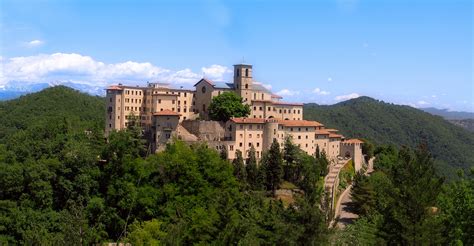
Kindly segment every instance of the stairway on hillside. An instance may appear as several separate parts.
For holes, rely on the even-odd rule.
[[[336,165],[333,166],[328,174],[325,179],[325,188],[328,189],[332,189],[340,171],[344,166],[347,163],[344,161],[338,161]]]

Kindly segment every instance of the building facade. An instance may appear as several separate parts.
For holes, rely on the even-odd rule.
[[[138,124],[149,134],[150,148],[154,151],[158,151],[173,137],[184,139],[189,142],[196,141],[206,141],[210,147],[220,150],[226,150],[229,159],[234,159],[238,149],[246,158],[251,148],[255,148],[257,158],[261,158],[264,151],[269,149],[275,138],[282,147],[286,138],[291,138],[293,143],[309,155],[314,155],[317,149],[325,153],[329,160],[336,162],[341,155],[355,157],[358,162],[362,154],[360,140],[344,140],[344,136],[337,134],[337,129],[327,129],[320,122],[303,120],[303,104],[283,102],[281,97],[274,94],[262,85],[253,81],[253,65],[243,64],[236,64],[234,68],[233,83],[216,82],[203,78],[194,85],[195,89],[191,90],[171,88],[169,85],[160,83],[149,83],[147,87],[118,85],[107,87],[107,102],[105,131],[107,136],[111,131],[125,129],[131,124]],[[209,120],[209,113],[208,109],[213,97],[220,95],[225,92],[232,92],[242,97],[244,104],[250,105],[251,113],[247,118],[234,118],[224,123],[213,123],[205,120]],[[197,130],[207,128],[198,126],[213,124],[219,134],[209,139],[209,133],[204,133]]]

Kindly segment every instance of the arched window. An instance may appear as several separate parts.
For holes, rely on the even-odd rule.
[[[245,84],[245,89],[248,89],[248,84]]]
[[[248,77],[249,76],[248,73],[249,70],[247,68],[245,71],[245,76]]]
[[[240,75],[240,71],[241,70],[237,69],[236,74],[237,77],[241,76]]]

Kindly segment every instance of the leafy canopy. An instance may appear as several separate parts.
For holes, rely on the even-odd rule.
[[[233,117],[247,117],[250,113],[250,106],[242,103],[242,98],[236,94],[232,92],[225,92],[213,98],[210,105],[208,109],[211,120],[222,121],[224,122],[228,120]]]

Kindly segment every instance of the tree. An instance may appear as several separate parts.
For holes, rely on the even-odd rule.
[[[290,136],[287,136],[285,140],[283,152],[284,168],[284,173],[283,178],[288,181],[291,182],[296,182],[299,180],[301,168],[299,167],[300,163],[298,160],[300,153],[300,149],[296,145],[292,143],[291,138]]]
[[[268,191],[271,191],[274,196],[276,191],[277,190],[282,180],[283,170],[283,160],[282,155],[280,151],[280,146],[277,140],[275,138],[268,152],[268,155],[263,162],[265,166],[265,185]]]
[[[366,139],[362,139],[362,140],[364,143],[362,145],[362,152],[365,157],[366,161],[370,160],[374,155],[375,148],[374,144],[370,141]]]
[[[246,177],[246,170],[244,166],[244,162],[243,158],[242,153],[240,150],[236,150],[236,156],[232,163],[233,163],[234,171],[234,175],[237,179],[241,181],[245,181]]]
[[[254,146],[252,145],[249,151],[249,155],[246,162],[246,166],[245,166],[247,177],[246,175],[247,182],[249,185],[251,189],[258,189],[260,185],[259,186],[258,177],[258,169],[256,156],[256,152]]]
[[[250,106],[246,104],[243,104],[242,98],[236,94],[232,92],[225,92],[213,98],[212,99],[211,103],[208,108],[209,112],[209,117],[213,120],[226,122],[233,117],[247,117],[250,113]]]

